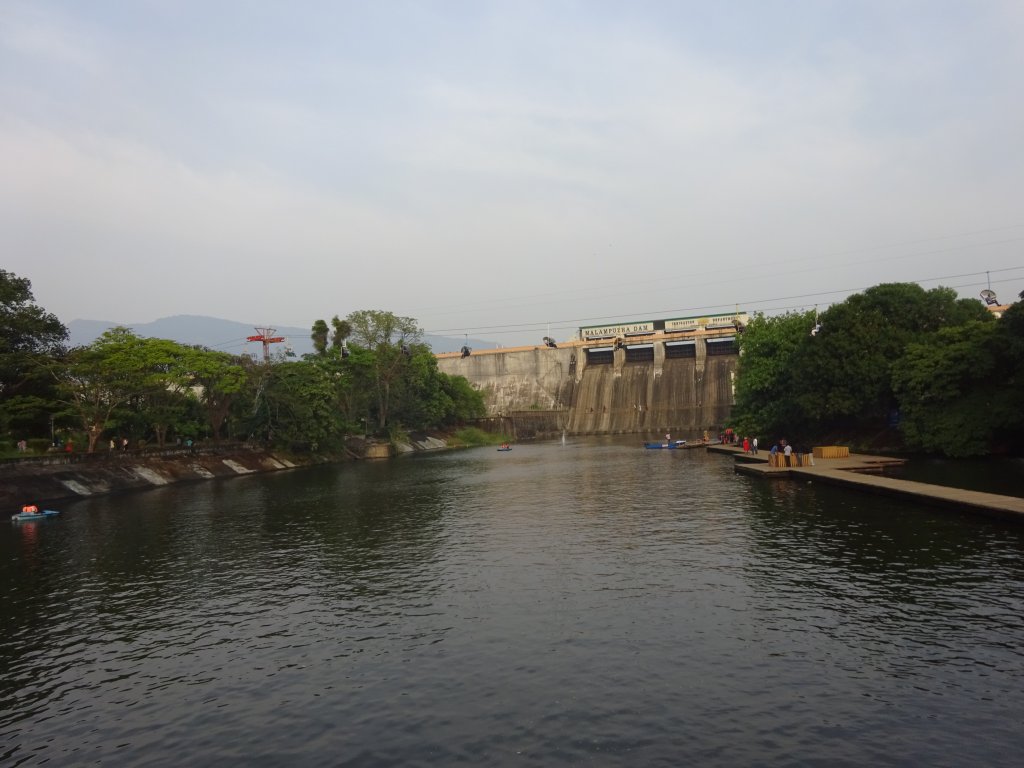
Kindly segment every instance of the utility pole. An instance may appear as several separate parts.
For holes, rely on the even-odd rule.
[[[263,346],[263,356],[265,364],[270,362],[270,344],[284,342],[286,338],[272,336],[277,330],[273,328],[255,327],[259,334],[247,337],[247,341],[254,342],[261,342]]]

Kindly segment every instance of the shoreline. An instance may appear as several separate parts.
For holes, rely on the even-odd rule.
[[[449,448],[449,443],[436,437],[425,437],[396,445],[350,437],[342,454],[300,453],[235,444],[186,448],[180,447],[123,453],[117,451],[74,454],[55,453],[4,461],[0,465],[0,506],[10,508],[12,515],[28,502],[41,506],[117,493],[147,490],[182,483],[196,482],[361,460],[375,460]]]

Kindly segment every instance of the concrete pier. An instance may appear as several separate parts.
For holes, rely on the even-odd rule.
[[[864,454],[850,454],[848,458],[834,459],[815,458],[813,466],[789,467],[769,467],[767,450],[755,455],[745,454],[741,447],[733,445],[713,445],[708,447],[708,451],[734,455],[736,472],[766,478],[791,479],[807,482],[822,482],[868,492],[956,510],[1024,523],[1024,498],[961,489],[880,476],[885,467],[901,466],[905,460]]]

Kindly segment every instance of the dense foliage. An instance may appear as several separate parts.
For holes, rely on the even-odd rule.
[[[484,415],[483,396],[464,379],[441,373],[414,320],[379,311],[353,312],[347,319],[317,320],[312,329],[315,353],[302,360],[276,360],[261,365],[248,358],[160,339],[141,338],[126,328],[113,328],[88,345],[67,350],[63,345],[68,333],[55,317],[34,305],[29,282],[0,270],[0,423],[9,445],[24,439],[75,444],[83,441],[90,452],[110,442],[111,447],[179,441],[231,438],[252,439],[296,449],[339,450],[346,435],[383,434],[452,427]]]
[[[743,333],[734,417],[740,432],[810,442],[838,436],[868,442],[901,443],[905,448],[956,456],[980,455],[1020,444],[1024,416],[1022,387],[1021,308],[1015,305],[998,321],[977,301],[959,298],[948,288],[926,290],[915,284],[883,284],[853,296],[822,313],[817,329],[814,313],[792,313],[777,317],[756,316]]]
[[[5,434],[10,432],[45,434],[49,429],[50,403],[54,396],[54,383],[47,373],[47,361],[62,354],[68,331],[58,319],[35,304],[30,282],[0,268],[0,428]]]

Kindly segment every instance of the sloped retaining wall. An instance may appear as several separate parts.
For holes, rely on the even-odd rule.
[[[153,488],[175,483],[236,476],[250,473],[274,471],[315,463],[313,459],[303,462],[269,451],[235,449],[228,451],[206,451],[193,453],[186,450],[155,455],[84,455],[76,457],[44,457],[0,464],[0,507],[14,512],[27,502],[40,504],[123,491]]]
[[[178,483],[230,477],[260,472],[269,472],[360,458],[384,458],[403,454],[448,448],[445,440],[425,435],[417,435],[393,448],[390,444],[355,437],[346,441],[346,458],[309,454],[296,455],[242,446],[169,449],[144,453],[55,454],[0,463],[0,509],[14,513],[27,503],[42,505],[63,500],[134,490],[143,490]]]

